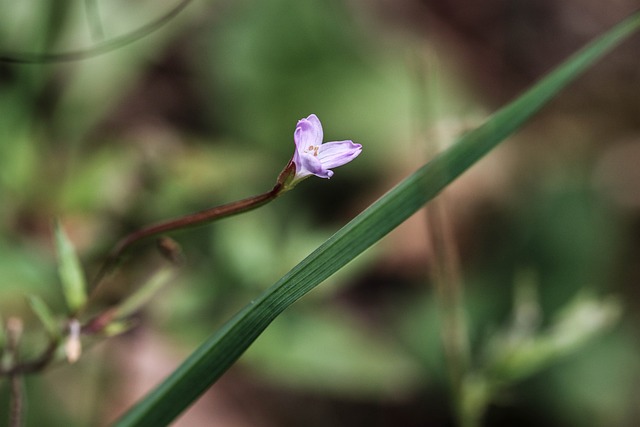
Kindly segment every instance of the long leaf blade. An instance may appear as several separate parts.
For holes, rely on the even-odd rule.
[[[482,126],[460,138],[454,145],[410,176],[382,197],[335,234],[253,302],[238,313],[203,344],[161,384],[128,412],[115,424],[120,427],[166,425],[191,404],[232,365],[251,344],[282,311],[390,232],[434,197],[448,184],[526,122],[563,88],[624,39],[640,28],[640,13],[636,13],[590,44],[572,57],[520,97],[496,113]]]

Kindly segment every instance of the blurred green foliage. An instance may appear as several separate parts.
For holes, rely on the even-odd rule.
[[[425,142],[425,131],[451,120],[457,125],[484,113],[481,103],[461,89],[453,59],[417,35],[395,33],[371,13],[342,1],[277,1],[195,2],[158,32],[131,45],[95,58],[58,64],[0,65],[0,311],[5,319],[14,315],[26,319],[25,355],[37,354],[44,334],[24,295],[35,294],[57,313],[64,312],[64,300],[57,281],[50,219],[60,217],[89,274],[96,271],[100,259],[119,237],[140,226],[267,190],[292,154],[294,121],[315,112],[324,122],[326,140],[352,138],[366,147],[363,156],[328,182],[310,180],[266,208],[201,229],[177,234],[190,262],[180,276],[147,307],[140,330],[112,344],[131,348],[138,334],[159,335],[183,355],[266,286],[281,276],[353,215],[437,149],[437,137]],[[427,276],[430,260],[426,252],[406,253],[407,243],[390,238],[348,267],[274,323],[240,362],[255,383],[348,402],[365,401],[382,407],[400,399],[417,408],[436,406],[435,415],[416,410],[416,425],[449,418],[450,409],[425,401],[446,391],[447,381],[437,309]],[[585,288],[595,295],[613,292],[624,302],[633,292],[627,287],[628,261],[637,258],[630,233],[631,219],[591,184],[591,163],[581,157],[581,164],[557,166],[533,162],[514,172],[510,187],[484,198],[456,199],[451,214],[458,226],[472,352],[479,360],[510,322],[518,273],[523,267],[536,272],[541,326],[554,328],[553,318]],[[584,349],[539,367],[512,387],[513,395],[489,408],[487,426],[523,422],[532,414],[549,425],[634,425],[633,393],[638,383],[637,319],[628,314],[609,336],[592,339]],[[134,368],[110,364],[110,358],[89,350],[78,365],[54,368],[49,374],[28,379],[29,403],[28,425],[90,425],[114,418],[113,400],[125,380],[108,377]],[[52,2],[0,2],[0,51],[38,53],[81,49],[97,42],[82,1]],[[173,7],[169,2],[96,1],[105,40],[133,31]],[[111,298],[122,299],[150,268],[146,251],[130,259]],[[453,187],[482,192],[492,188],[464,180]],[[6,412],[7,386],[0,382],[1,415]],[[516,407],[519,412],[500,422],[506,406]],[[427,239],[419,228],[408,231],[414,241]],[[539,156],[553,155],[541,147]]]

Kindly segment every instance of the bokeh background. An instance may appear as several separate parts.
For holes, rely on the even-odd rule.
[[[326,140],[352,139],[364,145],[363,154],[328,181],[310,178],[292,192],[257,211],[174,236],[189,260],[178,276],[136,318],[138,326],[122,336],[90,346],[77,364],[55,366],[42,375],[28,377],[28,426],[105,425],[150,390],[229,317],[274,282],[356,214],[465,131],[477,125],[579,47],[634,11],[637,1],[467,0],[287,0],[193,1],[156,31],[104,55],[54,63],[28,54],[73,52],[106,43],[143,28],[178,5],[176,0],[0,1],[0,56],[36,60],[29,64],[0,62],[0,314],[25,319],[24,358],[40,351],[44,336],[24,297],[37,293],[59,312],[64,312],[51,237],[51,218],[60,218],[77,247],[89,277],[116,239],[146,224],[267,191],[291,156],[295,121],[314,112],[323,121]],[[640,415],[638,284],[640,280],[640,40],[635,36],[568,89],[525,128],[447,188],[442,200],[460,259],[472,354],[481,356],[486,338],[511,319],[514,287],[523,270],[535,278],[544,327],[579,292],[618,297],[623,315],[612,329],[509,387],[487,410],[484,425],[633,426]],[[222,379],[175,423],[180,426],[448,426],[454,422],[431,272],[434,258],[426,220],[421,212],[281,316]],[[158,263],[151,248],[132,257],[104,301],[117,300]],[[6,413],[7,385],[2,381],[0,414]]]

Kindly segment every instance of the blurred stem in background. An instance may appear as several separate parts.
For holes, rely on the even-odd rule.
[[[431,269],[432,279],[435,286],[441,321],[441,335],[449,376],[452,401],[459,425],[463,427],[473,427],[478,425],[479,414],[477,410],[466,405],[467,400],[464,394],[464,385],[470,365],[469,340],[463,301],[463,286],[462,277],[452,224],[447,214],[446,198],[442,195],[427,208],[426,218],[434,260]]]
[[[82,48],[58,51],[54,47],[70,16],[72,2],[60,3],[51,3],[50,13],[43,13],[42,35],[34,44],[40,47],[34,51],[28,50],[0,51],[0,62],[20,64],[50,64],[85,60],[97,56],[112,52],[136,42],[161,29],[185,9],[194,0],[181,0],[174,6],[156,18],[124,34],[104,39],[104,29],[97,4],[94,0],[85,0],[85,13],[94,44]]]
[[[24,405],[23,378],[20,373],[13,373],[8,376],[10,394],[9,413],[9,427],[19,427],[23,425]],[[19,345],[23,330],[23,322],[18,318],[12,317],[7,320],[6,331],[7,339],[6,346],[6,350],[8,362],[14,364],[19,362]]]
[[[470,352],[469,338],[464,307],[463,281],[459,257],[456,245],[453,226],[448,212],[446,190],[426,207],[427,242],[433,255],[430,271],[439,309],[441,337],[447,366],[453,408],[460,427],[475,427],[480,419],[479,408],[473,408],[466,404],[464,384],[470,367]],[[442,131],[441,123],[443,112],[438,100],[442,99],[439,63],[435,54],[420,55],[419,53],[414,56],[414,74],[418,87],[422,88],[415,100],[415,107],[417,111],[415,128],[418,135],[416,143],[427,148],[429,158],[446,149],[450,142],[446,131]],[[426,141],[422,135],[434,136],[433,141]],[[424,129],[425,124],[429,125],[434,129]]]

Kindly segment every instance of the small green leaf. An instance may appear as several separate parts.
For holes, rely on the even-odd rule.
[[[49,336],[54,339],[60,339],[60,330],[57,322],[51,310],[39,296],[33,295],[29,295],[28,298],[30,307],[39,319],[45,328]]]
[[[584,345],[609,329],[619,320],[622,312],[621,304],[613,297],[600,298],[584,293],[579,293],[565,307],[549,328],[524,334],[519,331],[519,325],[515,323],[508,329],[493,336],[488,343],[485,369],[492,379],[504,384],[509,384],[527,377],[543,369],[567,355],[578,351]]]
[[[610,297],[599,298],[586,292],[581,292],[568,304],[563,309],[552,326],[547,337],[550,345],[554,348],[555,352],[561,355],[570,353],[579,349],[582,345],[615,325],[622,315],[622,304],[616,297]]]
[[[73,314],[80,310],[85,304],[87,299],[86,288],[86,282],[83,271],[73,245],[57,220],[54,226],[55,241],[58,257],[58,269],[63,291],[69,310]]]

